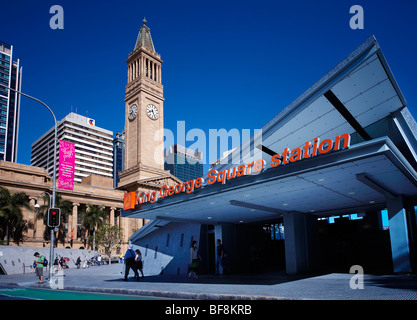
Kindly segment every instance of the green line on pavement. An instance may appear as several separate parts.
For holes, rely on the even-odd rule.
[[[34,299],[47,300],[158,300],[160,299],[136,296],[124,295],[117,295],[102,293],[96,293],[82,292],[59,290],[42,289],[28,288],[10,288],[8,289],[0,289],[0,294],[2,294],[14,297],[22,297]]]

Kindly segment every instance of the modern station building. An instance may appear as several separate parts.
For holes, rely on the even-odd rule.
[[[323,77],[264,126],[258,135],[252,137],[229,155],[229,163],[216,165],[192,192],[176,192],[169,196],[162,196],[162,187],[158,201],[142,203],[134,209],[123,211],[121,216],[152,220],[130,237],[131,242],[142,249],[147,264],[152,263],[162,272],[182,274],[188,271],[190,242],[197,239],[203,261],[200,272],[214,272],[215,241],[220,238],[227,251],[225,262],[232,272],[243,272],[284,269],[289,273],[320,271],[349,272],[351,265],[361,265],[365,272],[412,272],[416,270],[416,223],[415,210],[417,191],[417,123],[409,111],[404,97],[375,37],[371,36]]]

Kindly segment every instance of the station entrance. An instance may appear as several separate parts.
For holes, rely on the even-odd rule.
[[[369,211],[365,213],[335,216],[318,219],[318,234],[320,254],[321,270],[325,272],[349,272],[350,267],[354,265],[360,265],[366,273],[389,273],[393,271],[391,248],[389,231],[386,221],[386,212],[382,211]]]
[[[285,270],[285,258],[283,225],[281,219],[270,223],[246,224],[234,225],[236,224],[221,224],[221,238],[216,230],[220,226],[208,225],[202,225],[200,235],[200,244],[199,249],[203,259],[200,268],[201,273],[213,274],[216,272],[217,246],[217,239],[221,239],[225,250],[224,265],[223,273],[253,274],[271,271]]]
[[[383,210],[365,212],[357,214],[336,215],[315,218],[314,235],[308,240],[315,244],[313,252],[315,263],[312,272],[326,273],[337,272],[348,273],[352,265],[361,265],[366,273],[389,273],[393,270],[389,231],[387,223],[387,213]],[[285,271],[286,267],[285,238],[285,223],[284,218],[260,223],[236,224],[222,224],[221,229],[222,243],[226,250],[226,256],[224,262],[227,268],[224,273],[237,273],[252,274],[276,271]],[[202,273],[214,274],[216,262],[216,225],[202,225],[200,237],[200,249],[203,256],[203,262],[201,266]]]

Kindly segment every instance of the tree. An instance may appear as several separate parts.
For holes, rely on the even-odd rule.
[[[68,216],[72,214],[73,203],[71,201],[63,199],[61,195],[57,193],[55,197],[55,207],[61,209],[61,219],[58,234],[58,240],[55,245],[59,242],[60,240],[65,247],[64,223],[68,223]],[[47,225],[47,213],[50,206],[50,199],[49,195],[45,194],[42,197],[43,201],[43,205],[41,205],[37,212],[36,219],[43,219],[44,224]],[[46,239],[50,237],[50,233],[46,227],[44,237]]]
[[[122,234],[123,230],[122,228],[116,225],[112,225],[109,223],[107,223],[98,228],[96,235],[97,246],[100,248],[103,248],[104,253],[109,256],[109,266],[111,263],[111,255],[114,250],[121,247],[122,240],[123,238]]]
[[[14,228],[21,228],[25,223],[23,219],[22,208],[32,211],[33,209],[30,205],[30,200],[28,195],[23,192],[12,194],[10,192],[6,187],[0,187],[0,218],[5,228],[5,232],[6,244],[9,245],[10,237],[10,231]]]
[[[95,251],[95,234],[96,228],[100,228],[104,223],[104,221],[107,215],[105,211],[103,206],[98,206],[90,204],[87,204],[86,210],[82,210],[80,213],[81,223],[84,228],[88,233],[93,235],[93,242],[91,245]]]

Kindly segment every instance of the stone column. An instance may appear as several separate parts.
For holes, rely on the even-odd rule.
[[[70,241],[72,237],[72,232],[74,229],[74,233],[73,240],[76,240],[77,238],[77,229],[78,211],[78,206],[81,204],[77,203],[73,203],[73,207],[71,220],[70,225]]]
[[[110,210],[110,225],[113,226],[114,224],[115,211],[116,209],[115,207],[111,207]]]
[[[37,220],[36,217],[36,211],[32,211],[34,212],[30,212],[30,216],[34,217],[33,218],[33,222],[34,228],[28,228],[28,231],[27,236],[30,237],[34,238],[35,236],[35,229]],[[30,197],[30,206],[33,208],[36,202],[36,197]],[[30,221],[30,218],[29,219]]]
[[[132,74],[132,81],[135,80],[136,76],[136,68],[135,61],[133,61],[132,64],[133,71]]]
[[[45,225],[42,217],[38,219],[36,219],[36,215],[38,212],[38,208],[35,213],[34,211],[34,227],[33,238],[38,240],[42,242],[43,240],[43,236],[45,229],[46,226]],[[43,201],[42,197],[38,200]],[[39,201],[38,202],[39,204]]]

